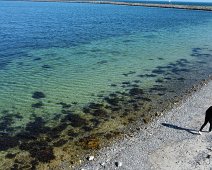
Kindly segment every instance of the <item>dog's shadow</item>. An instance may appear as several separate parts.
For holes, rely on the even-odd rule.
[[[178,130],[183,130],[195,135],[199,135],[198,131],[194,130],[195,129],[190,129],[181,127],[174,125],[166,123],[161,123],[162,125],[166,127],[171,128]]]

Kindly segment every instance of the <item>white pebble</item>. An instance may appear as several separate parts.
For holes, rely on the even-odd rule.
[[[89,156],[87,159],[90,161],[94,160],[94,156]]]
[[[103,162],[99,164],[102,166],[105,166],[105,162]]]

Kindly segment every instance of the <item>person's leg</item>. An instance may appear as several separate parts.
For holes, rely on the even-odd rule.
[[[201,132],[208,122],[208,120],[205,120],[204,124],[202,125],[199,131],[199,134],[201,134]]]
[[[210,123],[209,132],[211,132],[212,128],[212,120],[210,120],[209,123]]]

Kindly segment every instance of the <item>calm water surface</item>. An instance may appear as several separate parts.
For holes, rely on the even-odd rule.
[[[153,118],[158,110],[160,111],[167,107],[178,97],[184,94],[193,84],[197,83],[212,73],[212,13],[204,11],[181,10],[107,5],[88,4],[12,2],[6,2],[0,1],[0,166],[4,169],[16,168],[25,169],[45,169],[46,167],[57,168],[62,160],[69,165],[77,162],[80,158],[76,156],[87,153],[99,148],[108,140],[120,135],[127,124],[139,119],[145,124]]]

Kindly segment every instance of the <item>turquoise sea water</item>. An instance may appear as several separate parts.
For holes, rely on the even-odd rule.
[[[87,152],[100,147],[101,142],[111,138],[128,123],[134,120],[143,118],[144,123],[148,122],[154,111],[164,104],[172,101],[174,97],[180,96],[194,84],[209,76],[212,71],[212,13],[204,11],[181,10],[123,6],[88,4],[12,2],[0,2],[0,113],[0,153],[0,167],[8,168],[17,167],[22,169],[26,166],[32,168],[42,169],[46,166],[57,167],[61,160],[71,163],[76,159],[76,154]],[[15,159],[22,163],[14,163]]]

